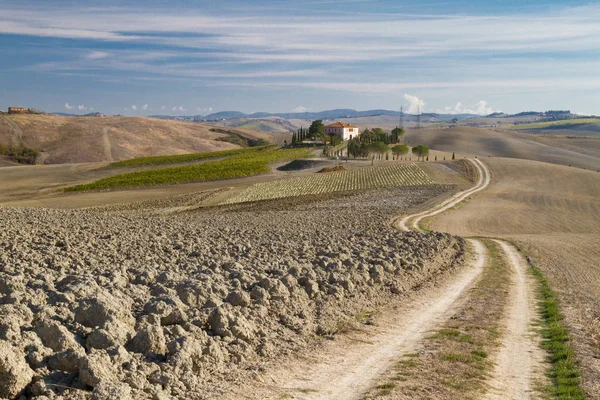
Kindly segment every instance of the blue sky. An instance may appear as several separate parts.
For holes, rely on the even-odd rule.
[[[202,115],[225,110],[282,112],[339,108],[369,109],[382,108],[449,113],[566,109],[585,114],[600,114],[600,3],[540,0],[518,1],[428,1],[300,0],[142,1],[0,1],[0,109],[14,104],[55,112],[86,113],[92,111],[129,115]]]

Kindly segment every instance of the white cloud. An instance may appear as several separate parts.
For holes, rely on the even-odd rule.
[[[501,111],[495,109],[489,105],[486,101],[482,100],[471,106],[465,106],[461,101],[457,102],[455,106],[451,107],[448,106],[441,109],[434,110],[438,113],[443,114],[468,114],[487,115]]]
[[[197,112],[206,113],[210,113],[214,110],[213,109],[212,107],[204,108],[199,107],[195,109]]]
[[[163,104],[161,107],[161,110],[165,110],[166,108],[165,104],[164,106]]]
[[[82,105],[78,105],[77,108],[79,110],[85,110],[86,108],[86,106]]]
[[[105,58],[109,56],[109,53],[100,51],[91,51],[84,57],[89,60],[94,60],[101,59]]]
[[[182,106],[176,106],[172,107],[172,109],[173,112],[177,111],[182,112],[187,110]]]
[[[408,101],[409,103],[409,107],[407,111],[410,114],[416,114],[420,112],[424,112],[424,110],[425,102],[417,97],[413,95],[408,94],[404,94],[404,99]]]
[[[71,110],[75,107],[73,106],[68,103],[67,104],[66,102],[65,107],[67,110]]]
[[[290,110],[290,112],[295,113],[303,113],[309,111],[310,109],[301,105],[298,105],[298,106]]]
[[[147,110],[148,108],[148,104],[144,104],[142,107],[143,110]]]
[[[132,104],[131,109],[135,111],[136,109],[137,111],[137,106],[135,105],[133,105]]]

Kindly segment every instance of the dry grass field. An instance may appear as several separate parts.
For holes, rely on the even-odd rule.
[[[232,149],[240,146],[215,139],[228,137],[226,134],[211,132],[213,126],[196,123],[138,117],[67,117],[52,115],[15,115],[10,117],[6,116],[0,119],[0,144],[9,145],[24,145],[43,151],[43,163],[48,164],[117,161],[137,157],[159,155],[166,155]],[[248,137],[273,141],[272,135],[265,133],[242,129],[235,129]]]
[[[472,199],[466,206],[437,217],[430,225],[431,229],[461,235],[499,236],[512,240],[542,269],[561,298],[567,322],[575,338],[574,342],[584,376],[584,387],[589,395],[600,396],[600,207],[600,173],[561,166],[524,160],[491,158],[485,160],[493,174],[492,185]]]

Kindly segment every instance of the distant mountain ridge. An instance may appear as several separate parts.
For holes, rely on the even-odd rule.
[[[326,120],[350,118],[370,117],[375,116],[387,116],[400,117],[401,113],[398,111],[379,109],[360,111],[352,109],[335,109],[316,112],[308,112],[296,113],[292,112],[284,113],[275,113],[259,112],[248,114],[237,111],[223,111],[203,116],[199,115],[191,116],[182,116],[176,117],[160,115],[152,115],[151,117],[164,119],[177,118],[203,120],[210,121],[228,119],[251,118],[261,118],[276,117],[286,119],[306,119],[314,120],[319,119]],[[435,118],[441,121],[449,121],[455,118],[460,120],[473,117],[479,117],[475,114],[442,114],[428,113],[426,114],[421,114],[421,117],[430,118]],[[418,115],[404,113],[404,117],[408,120],[416,119]]]
[[[208,121],[216,121],[234,119],[262,119],[272,117],[285,119],[318,120],[316,119],[327,120],[346,119],[366,117],[375,117],[380,116],[397,117],[401,117],[401,112],[392,110],[378,109],[359,111],[352,109],[333,109],[315,112],[295,112],[279,113],[257,112],[249,114],[238,111],[222,111],[203,116],[204,115],[183,115],[179,116],[163,115],[149,115],[150,118],[177,120]],[[578,117],[567,110],[560,110],[556,111],[551,110],[538,112],[534,111],[522,112],[514,114],[508,114],[501,112],[497,112],[487,115],[481,115],[468,113],[454,114],[423,113],[419,116],[415,114],[405,113],[403,114],[405,121],[416,121],[420,116],[421,122],[450,122],[454,120],[460,121],[471,118],[506,118],[526,116],[534,116],[547,117],[559,119],[573,117]],[[63,113],[52,113],[56,115],[67,116],[104,116],[100,113],[95,113],[82,115]]]

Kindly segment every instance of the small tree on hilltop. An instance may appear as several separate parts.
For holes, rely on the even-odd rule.
[[[429,149],[428,147],[423,145],[420,145],[412,148],[412,153],[416,155],[419,158],[417,159],[423,158],[423,159],[429,155]]]

